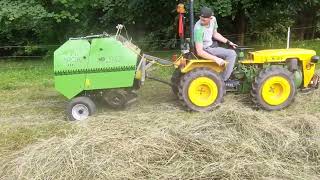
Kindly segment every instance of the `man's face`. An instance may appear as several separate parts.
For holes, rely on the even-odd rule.
[[[201,25],[206,26],[210,24],[210,20],[213,18],[211,17],[208,18],[200,16],[200,21]]]

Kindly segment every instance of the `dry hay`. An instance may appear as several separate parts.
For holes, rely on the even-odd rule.
[[[34,143],[15,153],[8,156],[0,161],[0,176],[4,179],[142,179],[209,179],[220,178],[243,179],[259,179],[263,178],[272,179],[318,179],[320,174],[320,158],[319,154],[320,146],[320,125],[318,112],[312,112],[314,106],[310,105],[301,106],[306,98],[310,98],[309,102],[318,105],[314,97],[318,97],[319,91],[308,96],[299,95],[296,104],[283,111],[276,112],[256,111],[246,103],[247,96],[237,95],[229,95],[221,107],[210,113],[187,113],[179,108],[172,97],[160,98],[147,105],[144,100],[124,111],[102,111],[95,117],[87,121],[76,123],[78,131],[65,137],[54,137]]]
[[[0,179],[133,179],[278,179],[319,179],[320,173],[320,110],[319,90],[307,95],[298,94],[295,103],[287,109],[276,112],[270,112],[254,109],[248,95],[227,95],[224,103],[217,109],[210,113],[189,113],[183,110],[167,87],[149,81],[141,90],[139,101],[126,109],[120,111],[110,110],[102,106],[97,115],[86,121],[77,123],[73,122],[69,124],[74,130],[65,136],[59,136],[54,133],[25,145],[20,149],[4,155],[0,155]],[[66,123],[64,118],[63,109],[66,101],[52,89],[36,90],[30,89],[12,91],[3,91],[0,98],[2,102],[0,123],[13,129],[24,125],[33,126],[44,124]]]

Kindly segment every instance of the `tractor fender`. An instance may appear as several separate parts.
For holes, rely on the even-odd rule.
[[[215,72],[219,73],[223,72],[227,65],[226,63],[224,66],[220,66],[215,62],[211,60],[200,60],[196,59],[198,60],[189,60],[185,67],[184,66],[181,70],[182,73],[187,73],[191,71],[196,68],[208,68]]]

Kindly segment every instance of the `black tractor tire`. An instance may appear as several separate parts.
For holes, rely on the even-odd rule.
[[[252,84],[252,87],[251,94],[253,102],[257,105],[257,107],[270,111],[274,111],[283,109],[289,106],[294,100],[297,91],[295,85],[293,75],[288,69],[281,67],[276,66],[273,66],[266,68],[261,71]],[[264,88],[269,88],[271,89],[267,92],[270,94],[269,98],[281,98],[282,95],[284,99],[280,101],[279,104],[275,103],[275,104],[270,103],[271,100],[268,100],[268,95],[263,95],[263,89],[265,85],[266,87]],[[281,83],[284,83],[289,86],[285,87],[283,86],[286,86],[280,83],[282,82],[275,82],[275,83],[271,85],[266,82],[272,78],[276,78],[274,77],[282,78],[283,82]],[[274,89],[278,88],[278,90]],[[266,86],[270,85],[269,87]],[[275,92],[278,91],[279,93]],[[290,91],[290,93],[287,92]],[[288,95],[285,94],[288,93]]]
[[[171,85],[172,83],[171,87],[172,91],[175,96],[178,96],[179,88],[180,81],[181,77],[183,74],[182,74],[180,69],[178,68],[176,69],[175,69],[172,75],[171,80]]]
[[[94,114],[96,111],[96,106],[94,102],[88,97],[82,96],[72,99],[68,104],[66,110],[67,118],[71,121],[81,121],[86,119],[90,116]]]
[[[117,109],[123,109],[127,103],[128,101],[128,92],[122,89],[114,89],[116,90],[111,90],[107,91],[104,95],[104,99],[108,105],[112,108]]]
[[[179,91],[178,96],[180,101],[184,107],[191,111],[203,112],[207,112],[211,111],[223,102],[223,97],[225,93],[226,89],[224,81],[221,78],[217,73],[208,68],[195,68],[195,69],[183,75],[181,78],[179,86]],[[217,89],[216,96],[217,97],[212,100],[213,102],[209,99],[207,103],[209,104],[204,106],[198,105],[192,102],[191,97],[189,97],[189,92],[190,84],[191,86],[195,79],[196,81],[197,79],[203,77],[207,78],[216,85]],[[199,89],[199,93],[201,96],[202,90],[202,86],[201,88],[201,92]],[[212,93],[211,89],[208,93]],[[201,99],[203,99],[202,96]]]

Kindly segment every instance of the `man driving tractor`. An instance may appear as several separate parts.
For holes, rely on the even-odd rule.
[[[207,7],[203,7],[200,12],[200,20],[195,24],[194,29],[194,34],[195,48],[198,55],[203,58],[215,61],[220,66],[226,65],[226,68],[222,74],[222,79],[227,82],[230,77],[234,67],[237,55],[235,51],[231,49],[227,49],[225,48],[219,47],[217,41],[227,44],[235,49],[238,45],[230,41],[217,32],[218,25],[216,19],[213,15],[213,11]]]

